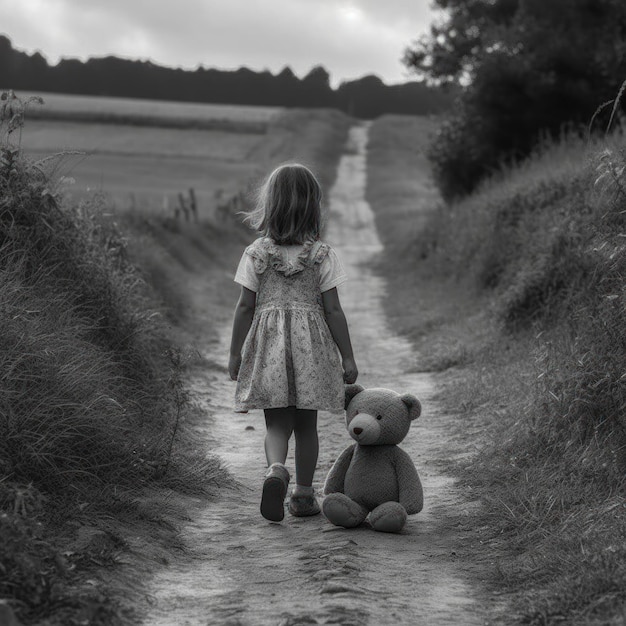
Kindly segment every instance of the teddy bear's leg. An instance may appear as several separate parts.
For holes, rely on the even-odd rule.
[[[382,504],[375,508],[370,514],[369,520],[372,527],[376,531],[392,533],[399,532],[405,525],[407,518],[407,512],[401,503],[389,501]]]
[[[322,505],[322,510],[324,515],[332,524],[348,528],[356,527],[364,521],[368,514],[368,510],[342,493],[337,492],[327,495],[324,499]]]

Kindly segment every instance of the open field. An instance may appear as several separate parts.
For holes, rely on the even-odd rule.
[[[171,216],[179,203],[178,196],[193,188],[197,198],[199,218],[213,220],[218,207],[244,192],[269,169],[286,160],[302,161],[314,167],[324,185],[335,175],[329,161],[348,118],[338,111],[293,109],[288,110],[234,106],[192,105],[185,103],[147,102],[158,108],[160,117],[149,127],[133,123],[143,115],[143,102],[122,99],[64,96],[55,96],[52,101],[57,111],[65,110],[67,119],[30,119],[38,105],[29,106],[20,140],[25,154],[36,159],[46,159],[47,169],[53,171],[54,179],[61,181],[63,194],[76,200],[98,193],[104,195],[108,206],[119,210],[136,209]],[[168,123],[164,119],[194,119],[192,115],[229,119],[231,127],[199,128]],[[94,113],[91,120],[71,120],[72,113],[86,110],[87,102],[92,104]],[[104,114],[124,112],[124,124],[99,120],[99,111]],[[248,121],[264,124],[262,133],[245,125]],[[29,94],[19,93],[24,101]],[[332,132],[339,134],[330,140]],[[12,141],[19,140],[16,132]]]
[[[218,202],[218,195],[231,196],[243,188],[253,175],[257,164],[248,158],[248,153],[265,135],[234,133],[220,131],[135,127],[131,126],[35,120],[29,122],[23,134],[22,143],[26,154],[39,159],[58,153],[79,151],[83,154],[67,154],[54,161],[56,174],[65,177],[64,194],[77,198],[101,191],[118,208],[138,207],[152,211],[170,211],[176,205],[178,193],[194,188],[198,199],[199,213],[204,217],[211,216]]]
[[[26,113],[26,124],[19,138],[25,154],[36,159],[45,159],[46,168],[61,185],[63,194],[75,200],[99,193],[105,197],[108,206],[119,210],[136,209],[166,216],[172,215],[179,202],[178,195],[193,188],[197,198],[199,218],[213,220],[217,209],[244,192],[268,170],[287,160],[301,161],[313,166],[324,186],[335,176],[330,163],[348,120],[344,114],[332,110],[277,109],[234,106],[195,105],[145,101],[159,110],[149,125],[134,123],[142,119],[144,102],[121,99],[46,95],[45,111],[49,101],[64,115],[54,119],[31,119],[39,105],[31,104]],[[195,120],[194,116],[204,115],[206,119],[228,119],[230,125],[213,127],[175,124],[171,120]],[[125,115],[123,123],[112,123],[106,116],[113,113]],[[89,118],[72,119],[73,115],[87,111],[87,103],[93,107]],[[29,93],[17,93],[22,100],[28,99]],[[247,123],[251,121],[258,126],[252,129]],[[12,141],[19,140],[16,132]]]
[[[178,194],[193,188],[197,196],[199,215],[210,218],[220,201],[233,196],[246,187],[259,168],[260,144],[268,140],[268,123],[280,115],[281,109],[220,106],[44,94],[44,107],[33,104],[27,109],[27,122],[20,139],[25,153],[39,160],[59,153],[59,158],[50,160],[57,177],[63,177],[65,194],[76,199],[97,192],[103,193],[115,207],[123,209],[131,207],[170,213],[178,202]],[[51,113],[58,119],[29,119]],[[206,125],[211,121],[220,121],[214,129]],[[25,100],[32,94],[20,93],[19,97]],[[151,125],[143,124],[148,117],[152,120]]]
[[[62,121],[29,120],[23,135],[24,146],[27,150],[48,153],[55,150],[77,150],[84,151],[88,154],[108,154],[124,156],[149,155],[163,157],[186,157],[234,162],[245,160],[251,148],[259,142],[259,136],[251,133],[235,133],[226,131],[164,128],[155,128]]]
[[[32,97],[43,97],[45,104],[42,108],[36,104],[30,105],[31,117],[45,117],[92,120],[124,120],[128,123],[143,124],[152,121],[152,125],[198,126],[217,127],[220,122],[233,128],[235,124],[246,125],[250,128],[257,128],[260,133],[267,123],[282,111],[281,107],[263,107],[149,100],[125,98],[32,92],[19,92],[19,97],[25,100]]]

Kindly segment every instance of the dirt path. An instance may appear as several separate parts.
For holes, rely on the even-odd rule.
[[[235,490],[224,489],[218,500],[204,506],[186,530],[186,540],[197,550],[194,559],[172,564],[155,578],[152,585],[153,609],[145,623],[151,625],[276,625],[317,624],[370,625],[388,624],[469,625],[486,623],[485,606],[476,600],[468,580],[471,570],[454,554],[452,530],[441,522],[446,512],[465,506],[451,479],[441,473],[439,461],[448,455],[448,417],[440,413],[432,399],[434,382],[428,375],[409,373],[416,363],[410,344],[388,328],[382,308],[385,283],[364,265],[381,248],[370,208],[364,199],[367,126],[356,126],[351,130],[349,147],[340,164],[337,181],[330,194],[331,216],[326,240],[338,250],[352,279],[339,292],[350,326],[360,373],[359,382],[365,386],[386,386],[415,393],[423,402],[423,413],[402,445],[414,459],[424,485],[425,507],[421,514],[411,517],[402,535],[378,534],[366,528],[346,530],[331,526],[322,516],[306,519],[287,516],[282,524],[266,523],[258,512],[260,489],[265,463],[263,448],[263,413],[257,410],[246,415],[234,414],[231,409],[234,386],[223,373],[195,381],[199,402],[207,402],[207,411],[214,415],[205,433],[218,442],[216,453],[222,457],[241,486]],[[321,452],[315,485],[319,492],[328,469],[341,450],[350,443],[342,414],[320,413]],[[225,364],[231,327],[224,327],[212,360]],[[292,450],[287,465],[293,469]]]

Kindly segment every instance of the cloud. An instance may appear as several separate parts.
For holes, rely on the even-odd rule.
[[[160,64],[192,68],[201,64],[208,67],[235,68],[244,65],[256,70],[266,68],[276,72],[288,64],[299,75],[305,74],[315,65],[324,65],[336,81],[375,73],[388,80],[400,80],[405,73],[400,61],[404,47],[427,27],[430,18],[427,0],[317,0],[269,0],[253,4],[248,0],[178,0],[174,3],[145,0],[109,0],[99,3],[82,0],[21,0],[9,9],[0,7],[0,22],[15,46],[40,50],[55,62],[59,56],[77,56],[82,58],[112,54],[134,58],[149,58]]]

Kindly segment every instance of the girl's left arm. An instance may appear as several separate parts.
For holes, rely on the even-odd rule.
[[[343,360],[344,380],[347,384],[351,384],[355,382],[358,376],[358,370],[354,359],[350,336],[345,315],[341,306],[336,288],[332,288],[322,293],[323,306],[326,320],[332,336],[339,349]]]
[[[237,304],[235,308],[229,362],[229,373],[232,380],[237,380],[238,375],[241,362],[241,351],[245,340],[251,326],[254,315],[256,302],[256,293],[248,288],[242,286],[240,296]]]

